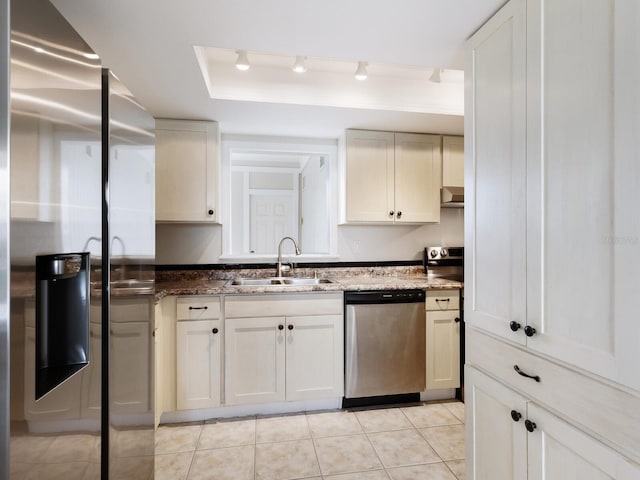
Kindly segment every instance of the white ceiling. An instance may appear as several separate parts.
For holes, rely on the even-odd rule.
[[[54,4],[139,100],[155,117],[218,120],[223,133],[335,137],[346,128],[361,128],[440,133],[463,133],[462,116],[439,109],[449,114],[383,110],[374,108],[353,108],[214,99],[210,97],[194,51],[194,46],[239,49],[283,55],[297,55],[347,61],[363,60],[374,63],[425,68],[463,69],[463,42],[502,5],[505,0],[156,0],[51,0]]]

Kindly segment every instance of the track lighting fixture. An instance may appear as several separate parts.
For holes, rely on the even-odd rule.
[[[362,80],[360,81],[367,79],[368,75],[367,68],[367,62],[361,61],[359,61],[358,64],[357,69],[355,73],[355,78],[358,80]]]
[[[295,61],[292,67],[292,70],[297,73],[305,73],[307,70],[305,63],[305,58],[307,57],[301,56],[296,56]]]
[[[433,72],[429,78],[429,81],[437,83],[441,83],[441,77],[442,69],[440,68],[434,68]]]
[[[250,64],[247,56],[247,52],[244,50],[237,50],[236,52],[238,56],[235,65],[238,70],[245,71],[249,69],[251,65]]]

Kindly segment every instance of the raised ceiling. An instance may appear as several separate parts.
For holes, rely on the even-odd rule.
[[[363,128],[442,133],[462,133],[463,125],[461,111],[441,109],[430,113],[374,107],[353,108],[330,105],[310,105],[264,101],[268,97],[255,96],[250,100],[211,98],[194,49],[198,46],[232,50],[239,49],[294,57],[298,55],[342,61],[363,60],[375,64],[426,69],[440,68],[463,70],[463,48],[465,40],[503,4],[505,0],[404,0],[399,2],[372,0],[186,0],[179,1],[123,0],[51,0],[55,5],[139,100],[155,117],[218,120],[222,132],[271,135],[336,136],[345,128]],[[443,87],[425,82],[433,94]]]

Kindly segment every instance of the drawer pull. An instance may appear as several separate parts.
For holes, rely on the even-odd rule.
[[[514,422],[518,422],[521,418],[522,417],[521,413],[520,413],[515,410],[511,410],[511,418],[512,418]]]
[[[526,336],[531,337],[536,333],[536,329],[532,327],[527,325],[524,329],[524,332]]]
[[[511,330],[514,332],[515,332],[521,328],[521,324],[515,321],[511,321],[509,325]]]
[[[527,431],[531,433],[532,432],[537,428],[537,426],[533,421],[532,423],[529,419],[525,420],[525,427],[527,430]]]
[[[514,365],[514,370],[520,375],[524,377],[532,379],[536,381],[536,382],[540,382],[541,380],[539,376],[535,375],[535,376],[527,374],[520,369],[518,365]]]
[[[439,303],[440,302],[449,302],[451,298],[441,299],[436,298],[435,301]]]
[[[189,310],[207,310],[208,308],[207,306],[201,307],[197,307],[189,306]]]

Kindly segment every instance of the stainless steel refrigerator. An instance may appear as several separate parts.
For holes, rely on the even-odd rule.
[[[154,299],[154,121],[48,0],[11,0],[10,10],[10,69],[9,176],[2,188],[10,187],[9,241],[10,245],[10,314],[6,331],[0,319],[0,344],[9,343],[8,373],[9,389],[0,391],[0,406],[8,402],[8,424],[0,441],[0,465],[9,465],[8,478],[153,479],[153,396],[152,327]],[[0,359],[0,384],[8,380]],[[0,258],[2,253],[2,236],[0,231]]]

